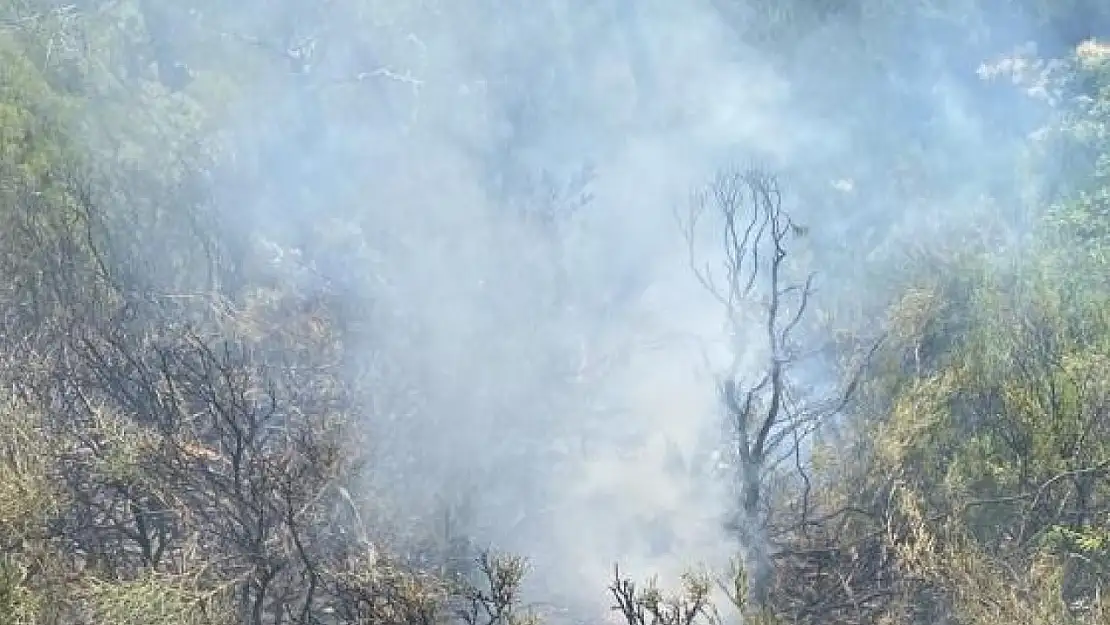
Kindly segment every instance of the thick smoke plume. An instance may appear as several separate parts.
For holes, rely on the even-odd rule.
[[[983,58],[1024,40],[1020,24],[983,23],[990,46],[954,41],[956,26],[902,22],[893,14],[796,12],[793,23],[812,23],[801,38],[777,41],[773,11],[753,2],[696,1],[376,2],[238,3],[235,9],[152,10],[143,19],[168,23],[164,37],[201,87],[206,71],[237,63],[243,79],[211,125],[224,151],[212,175],[227,232],[271,257],[276,280],[343,292],[357,350],[347,363],[365,401],[370,464],[365,490],[390,526],[454,536],[522,553],[534,561],[535,598],[590,609],[607,608],[604,586],[617,560],[629,572],[673,577],[688,566],[722,567],[738,548],[723,524],[731,506],[715,457],[722,421],[712,375],[728,355],[722,311],[694,282],[674,214],[721,167],[754,163],[780,173],[791,213],[810,230],[802,260],[820,271],[818,309],[856,302],[867,312],[882,296],[864,296],[870,263],[885,263],[912,238],[918,245],[970,222],[981,198],[1011,176],[1015,144],[1032,118],[1020,95],[982,83],[975,72]],[[814,387],[833,381],[835,370],[814,366]],[[266,59],[270,70],[254,71],[249,58]],[[274,59],[287,59],[289,71],[272,72]]]

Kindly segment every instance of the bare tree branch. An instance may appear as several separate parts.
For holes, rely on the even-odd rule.
[[[803,507],[809,508],[809,484],[803,453],[805,442],[824,420],[843,409],[857,388],[862,366],[835,397],[816,397],[805,391],[795,372],[802,356],[799,331],[814,293],[814,272],[795,279],[796,268],[789,264],[792,242],[806,233],[784,209],[778,179],[761,171],[729,169],[719,172],[708,185],[693,194],[686,218],[678,220],[687,244],[688,262],[696,280],[722,308],[732,343],[732,362],[718,383],[718,394],[729,425],[739,490],[737,517],[733,524],[746,555],[748,604],[756,610],[765,603],[772,573],[765,524],[771,513],[763,481],[788,458],[794,458],[794,467],[802,482]],[[719,241],[713,261],[700,261],[700,234],[707,226]],[[763,361],[754,371],[744,369],[753,356]],[[877,346],[863,360],[869,360]]]

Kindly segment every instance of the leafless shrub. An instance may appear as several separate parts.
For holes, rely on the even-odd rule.
[[[721,306],[732,348],[732,360],[719,379],[717,389],[726,418],[739,501],[732,526],[743,548],[748,595],[744,603],[757,611],[766,606],[774,574],[768,530],[774,515],[769,502],[767,480],[788,467],[799,477],[801,528],[810,510],[810,481],[803,456],[803,444],[827,418],[843,410],[857,386],[862,366],[852,371],[841,389],[826,397],[816,397],[806,389],[796,370],[809,353],[802,341],[802,323],[814,292],[814,273],[806,272],[795,278],[799,268],[790,264],[792,242],[805,235],[807,229],[795,223],[784,208],[777,178],[757,170],[726,170],[720,172],[708,185],[694,194],[687,216],[679,219],[688,245],[690,268],[701,285]],[[707,218],[719,252],[715,261],[699,262],[701,229]]]
[[[716,610],[710,601],[711,583],[708,577],[689,573],[683,576],[681,592],[666,596],[659,588],[655,579],[651,579],[644,588],[639,587],[630,579],[621,575],[619,567],[614,567],[614,580],[608,589],[616,602],[612,610],[619,612],[627,625],[694,625],[698,623],[713,623],[717,618]]]
[[[454,601],[459,618],[467,625],[537,625],[538,621],[536,615],[521,605],[521,585],[528,570],[527,563],[523,557],[486,551],[477,556],[476,581],[461,583]]]

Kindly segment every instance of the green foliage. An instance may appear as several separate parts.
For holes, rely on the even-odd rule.
[[[1052,182],[1044,191],[1042,200],[1048,204],[1045,219],[1047,244],[1057,248],[1055,256],[1073,271],[1086,264],[1103,269],[1109,259],[1106,247],[1110,240],[1110,194],[1110,48],[1105,43],[1091,40],[1080,45],[1071,57],[1053,62],[1046,62],[1033,59],[1012,59],[1003,63],[1016,82],[1050,105],[1053,113],[1048,123],[1036,133],[1032,147],[1035,163],[1049,174],[1045,177]]]
[[[888,340],[864,383],[857,424],[870,473],[852,486],[860,490],[892,493],[883,500],[845,496],[881,521],[876,528],[899,554],[897,567],[906,582],[902,596],[924,608],[901,617],[921,622],[953,615],[963,623],[1105,623],[1106,547],[1110,524],[1103,513],[1110,502],[1110,412],[1110,284],[1106,280],[1107,221],[1108,83],[1106,47],[1088,42],[1070,58],[1052,64],[1029,59],[1009,66],[1030,93],[1046,99],[1054,111],[1052,120],[1033,140],[1036,168],[1059,184],[1044,187],[1039,222],[1020,258],[1004,257],[992,246],[968,247],[922,259],[890,313]],[[1062,175],[1052,166],[1058,161],[1067,164]]]
[[[1078,292],[1036,273],[1014,278],[1005,275],[991,278],[953,304],[960,309],[963,326],[944,330],[949,341],[940,369],[911,377],[912,381],[893,393],[891,419],[883,425],[883,461],[902,468],[936,504],[977,499],[999,499],[969,508],[973,525],[996,534],[1031,530],[1012,527],[1005,519],[1026,523],[1025,513],[1015,516],[1016,508],[1045,505],[1047,501],[1025,502],[1046,483],[1050,486],[1036,497],[1061,498],[1057,482],[1072,482],[1055,476],[1093,470],[1110,457],[1107,434],[1110,429],[1103,407],[1110,398],[1110,360],[1106,357],[1110,328],[1104,307],[1090,290]],[[1102,491],[1083,491],[1081,498],[1102,497]],[[927,336],[921,332],[913,350],[921,350]]]
[[[0,559],[0,623],[7,625],[36,625],[43,610],[43,598],[27,586],[25,582],[28,574],[27,567],[11,556],[7,555]]]
[[[98,623],[105,625],[224,625],[234,622],[232,610],[228,607],[226,598],[216,592],[197,589],[186,579],[150,573],[146,573],[137,579],[124,581],[87,579],[79,593],[87,602],[90,615]]]
[[[901,504],[905,527],[892,535],[906,567],[944,592],[949,606],[967,622],[1094,623],[1103,618],[1101,598],[1107,580],[1104,556],[1108,524],[1102,513],[1110,499],[1106,470],[1110,465],[1110,315],[1110,290],[1105,280],[1107,232],[1105,215],[1107,134],[1106,52],[1090,43],[1066,64],[1041,67],[1034,81],[1051,97],[1059,115],[1040,137],[1046,152],[1079,164],[1064,181],[1021,262],[999,262],[989,249],[932,265],[933,273],[908,290],[891,312],[891,341],[867,383],[867,410],[876,485],[891,474],[913,495],[913,505]],[[1004,577],[1019,593],[990,580]]]

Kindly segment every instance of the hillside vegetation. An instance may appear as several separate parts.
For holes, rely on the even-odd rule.
[[[508,553],[470,539],[459,503],[401,498],[382,467],[410,476],[434,453],[390,456],[374,438],[408,399],[425,392],[417,369],[366,358],[374,341],[403,340],[374,329],[374,323],[408,324],[407,312],[377,306],[372,293],[279,264],[256,228],[256,201],[325,206],[339,195],[306,199],[290,180],[308,174],[347,185],[359,170],[318,173],[309,149],[293,173],[265,162],[264,155],[311,142],[312,115],[340,121],[409,102],[408,70],[382,52],[379,76],[322,77],[292,64],[312,61],[296,41],[268,42],[249,28],[251,7],[209,1],[0,2],[0,468],[0,625],[262,624],[500,625],[593,620],[533,601],[528,553]],[[914,97],[880,67],[898,25],[931,20],[978,52],[1010,51],[1012,42],[990,32],[991,6],[1004,5],[1036,28],[1072,36],[1058,58],[984,56],[992,71],[1041,108],[1036,130],[1014,142],[1023,171],[996,201],[1025,203],[1022,228],[987,212],[981,227],[911,249],[890,265],[860,306],[823,304],[799,249],[822,234],[819,220],[789,216],[790,185],[764,170],[712,170],[673,234],[690,239],[692,279],[701,279],[734,336],[757,337],[735,348],[765,364],[754,378],[724,370],[716,390],[728,434],[723,465],[737,488],[721,551],[736,555],[733,573],[705,572],[681,553],[667,554],[692,572],[674,585],[639,582],[655,572],[616,570],[609,592],[616,620],[627,625],[808,624],[1110,625],[1110,311],[1110,47],[1075,25],[1110,23],[1102,3],[859,2],[718,4],[737,37],[762,44],[786,68],[793,45],[832,22],[875,35],[843,55],[886,86],[872,107],[897,106]],[[426,3],[340,2],[326,8],[366,52],[400,45]],[[289,219],[303,253],[338,263],[351,237],[368,256],[407,244],[305,209]],[[558,231],[560,215],[590,208],[585,176],[513,194],[502,184],[507,212],[543,232]],[[799,372],[809,347],[828,356],[843,383],[818,398]],[[501,444],[554,410],[489,418],[488,444]],[[874,138],[874,149],[930,174],[907,133]],[[396,167],[413,171],[413,187],[450,168],[408,151]],[[283,130],[256,154],[238,150],[261,117]],[[493,19],[499,9],[476,0],[471,9],[439,7],[445,21]],[[702,228],[725,256],[709,273],[693,241]],[[265,104],[286,88],[308,93],[296,115]],[[520,260],[521,283],[548,270],[542,250]],[[553,327],[566,323],[537,298],[528,319]],[[453,229],[440,220],[423,246],[405,248],[415,259]],[[869,123],[843,99],[842,124]],[[491,490],[508,474],[495,466],[482,473]],[[441,391],[452,402],[465,402],[463,385]],[[320,18],[306,7],[290,23]]]

